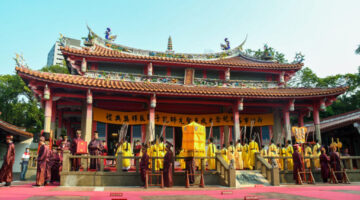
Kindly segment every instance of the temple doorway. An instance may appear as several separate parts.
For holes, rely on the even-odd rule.
[[[116,151],[116,146],[119,141],[119,134],[118,134],[122,126],[123,125],[117,124],[108,124],[107,133],[107,139],[108,151],[108,155],[115,155]],[[131,133],[132,127],[133,126],[129,125],[128,128],[126,135],[126,137],[131,137]]]
[[[174,133],[175,137],[175,151],[176,155],[179,153],[182,147],[182,127],[174,127],[175,135]]]

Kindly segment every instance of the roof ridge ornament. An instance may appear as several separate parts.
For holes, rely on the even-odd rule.
[[[166,53],[174,53],[173,48],[172,40],[171,36],[169,36],[168,41],[167,49]]]
[[[18,67],[29,68],[25,61],[24,57],[23,59],[23,54],[14,53],[16,54],[14,55],[16,55],[14,59],[16,63],[16,64]]]
[[[225,40],[225,44],[220,44],[221,49],[225,51],[226,50],[230,50],[230,43],[227,37],[226,39],[225,37],[224,42]]]

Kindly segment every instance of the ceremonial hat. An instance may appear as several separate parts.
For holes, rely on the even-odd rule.
[[[7,134],[6,139],[8,139],[12,140],[13,139],[13,135],[8,135]]]

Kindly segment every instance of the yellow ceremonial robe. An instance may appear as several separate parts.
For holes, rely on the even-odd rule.
[[[321,154],[320,147],[321,149],[320,143],[319,145],[318,143],[314,145],[312,153],[313,153],[314,158],[314,162],[315,168],[319,168],[321,167],[320,164],[320,160],[319,158]]]
[[[155,144],[151,146],[151,157],[159,157],[158,145]],[[155,171],[159,171],[160,169],[160,162],[158,160],[160,159],[156,159],[155,158],[154,163],[155,161],[154,166],[155,164],[154,169]]]
[[[249,154],[250,154],[249,152],[249,148],[248,144],[246,144],[243,146],[243,150],[242,153],[243,159],[244,169],[248,168],[249,169],[250,169]]]
[[[122,156],[124,157],[128,157],[133,156],[131,146],[131,144],[127,142],[124,142],[122,146]],[[123,168],[129,168],[131,165],[131,160],[129,159],[123,159]]]
[[[235,147],[232,145],[228,147],[227,152],[227,157],[230,164],[231,160],[234,160],[235,163]]]
[[[294,152],[293,148],[291,144],[289,144],[286,149],[286,156],[288,157],[292,157],[292,155]],[[291,158],[289,159],[287,159],[287,166],[288,170],[291,170],[292,172],[293,168],[293,159]]]
[[[278,153],[277,147],[276,145],[272,143],[269,147],[268,151],[268,155],[274,157],[278,157],[277,151]],[[279,159],[275,159],[275,160],[279,166],[280,169],[280,164]]]
[[[227,149],[225,147],[221,150],[221,154],[225,162],[229,164],[229,162],[227,156]]]
[[[307,146],[305,149],[305,154],[306,158],[307,156],[311,156],[312,155],[312,151],[310,146]],[[310,168],[311,166],[310,159],[305,159],[305,162],[306,168]]]
[[[186,169],[186,164],[184,159],[179,159],[177,160],[180,164],[181,169]],[[185,156],[184,151],[182,148],[178,156],[179,157],[184,157]]]
[[[280,156],[282,157],[286,157],[287,156],[287,152],[285,147],[283,148],[281,148],[280,151]],[[284,162],[285,164],[285,159],[280,159],[281,169],[282,170],[284,170],[285,165]]]
[[[159,152],[159,157],[163,157],[162,158],[164,157],[166,153],[166,149],[164,143],[162,142],[158,144],[157,143],[157,148]],[[160,169],[163,169],[163,159],[158,159],[157,161],[159,164]]]
[[[242,151],[243,147],[242,146],[239,142],[236,146],[235,159],[235,165],[236,169],[241,169],[241,170],[245,167],[243,166],[244,164],[243,165]]]
[[[217,153],[216,145],[212,143],[211,142],[208,146],[207,151],[207,157],[212,157],[216,157],[216,151]],[[216,164],[215,158],[214,159],[210,159],[206,160],[208,161],[208,169],[212,170],[216,169],[215,163]]]
[[[258,152],[259,152],[259,148],[258,143],[253,140],[249,143],[249,153],[250,151],[249,157],[250,167],[248,168],[253,169],[255,166],[255,153]]]

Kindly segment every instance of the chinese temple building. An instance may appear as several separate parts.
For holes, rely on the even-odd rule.
[[[213,137],[218,145],[226,144],[231,140],[248,140],[252,133],[261,144],[268,144],[271,137],[279,143],[292,138],[290,119],[290,115],[297,116],[300,126],[304,126],[303,119],[311,111],[314,119],[316,138],[321,139],[319,112],[334,101],[337,96],[345,92],[347,88],[287,88],[287,83],[296,72],[302,68],[303,64],[299,62],[286,64],[274,62],[269,55],[264,55],[263,59],[256,59],[247,55],[242,51],[243,43],[235,48],[216,53],[200,54],[178,53],[174,51],[171,37],[166,51],[162,52],[137,49],[113,43],[115,37],[107,35],[105,40],[89,29],[89,34],[81,48],[73,48],[66,45],[66,41],[60,41],[62,45],[61,50],[66,60],[68,70],[70,74],[59,74],[36,71],[18,63],[16,71],[42,103],[45,109],[44,131],[60,134],[65,131],[72,137],[76,129],[81,129],[84,140],[89,141],[94,131],[98,130],[100,139],[106,140],[110,151],[119,138],[119,131],[123,124],[128,124],[127,136],[134,140],[146,141],[152,140],[160,135],[175,144],[176,149],[181,148],[182,134],[180,127],[194,121],[207,126],[207,138]]]

